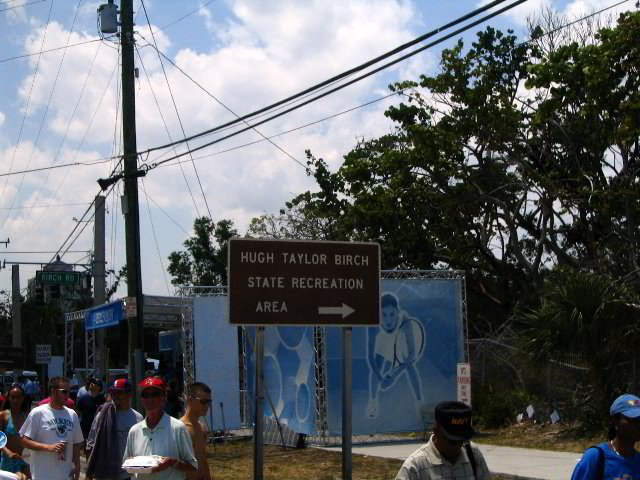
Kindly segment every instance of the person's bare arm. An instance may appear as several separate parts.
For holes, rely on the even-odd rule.
[[[59,442],[55,444],[46,444],[38,442],[29,438],[25,436],[21,436],[21,443],[23,447],[28,448],[35,451],[43,451],[57,453],[63,452],[65,449],[65,442]]]

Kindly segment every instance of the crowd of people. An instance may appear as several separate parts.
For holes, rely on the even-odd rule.
[[[0,471],[11,472],[17,479],[49,480],[80,479],[81,455],[86,457],[85,479],[94,480],[122,480],[132,478],[132,474],[122,468],[125,461],[143,463],[150,468],[144,470],[144,478],[150,480],[211,479],[206,459],[206,434],[199,420],[207,413],[211,403],[211,390],[206,384],[198,382],[189,385],[183,402],[176,382],[169,386],[161,376],[150,376],[141,382],[138,389],[145,417],[131,407],[131,400],[137,389],[125,378],[116,379],[105,390],[100,379],[88,377],[73,399],[69,381],[61,376],[49,380],[49,395],[32,408],[32,399],[20,382],[13,383],[7,391],[0,414],[0,429],[8,439],[0,454]]]

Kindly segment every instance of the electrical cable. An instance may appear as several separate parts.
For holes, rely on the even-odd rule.
[[[237,118],[241,118],[236,112],[231,109],[188,74],[165,55],[156,48],[156,52],[168,61],[180,72],[184,75],[205,93],[218,103],[221,106]],[[274,142],[268,137],[264,135],[258,130],[254,128],[253,130],[265,140],[267,141],[287,156],[306,170],[307,168],[304,164],[283,148]],[[249,126],[249,123],[245,120],[241,120],[245,125]],[[144,39],[149,43],[143,35],[139,34]],[[154,47],[153,45],[149,44],[149,46]]]
[[[37,134],[33,143],[27,164],[25,169],[28,169],[33,158],[44,125],[47,117],[48,113],[64,62],[67,50],[65,49],[63,52],[50,93]],[[78,0],[77,6],[70,30],[67,39],[67,45],[68,45],[74,30],[75,24],[82,0]],[[23,174],[10,206],[13,207],[22,187],[24,180],[26,174]],[[39,190],[34,203],[38,201],[41,193],[52,171],[48,170],[44,181]],[[61,143],[56,154],[53,159],[51,165],[54,165],[62,145]],[[15,228],[19,231],[19,227],[22,227],[24,220]],[[10,215],[8,214],[3,224],[5,224]],[[62,141],[63,143],[67,133],[66,131]],[[67,131],[70,125],[70,121],[67,127]],[[16,232],[16,236],[20,235]]]
[[[158,54],[158,58],[170,95],[174,108],[183,136],[186,137],[186,134],[181,117],[179,113],[175,99],[162,61],[162,57]],[[206,209],[210,219],[212,218],[209,206],[201,181],[196,165],[191,155],[192,164],[201,193],[203,197]],[[141,0],[141,4],[146,18],[155,48],[156,52],[160,52],[159,51],[151,23],[145,5],[144,0]],[[186,142],[187,148],[190,148]]]
[[[146,197],[159,209],[164,213],[167,218],[173,222],[180,230],[188,236],[191,234],[188,232],[173,218],[146,192],[145,193]]]
[[[216,0],[209,0],[209,1],[202,5],[198,8],[186,14],[172,22],[158,29],[157,31],[162,31],[167,29],[181,21],[194,14],[206,7],[210,4],[214,2]]]
[[[85,130],[82,138],[77,148],[71,163],[70,164],[47,167],[49,169],[58,168],[73,165],[78,165],[79,163],[75,161],[83,146],[89,131],[91,128],[102,103],[111,83],[115,72],[120,62],[116,60],[116,64],[107,83],[100,99],[94,111],[91,119]],[[57,197],[58,193],[64,184],[70,172],[68,168],[52,196],[51,197],[50,202]],[[45,211],[40,216],[19,238],[26,236],[39,222],[44,217]],[[113,157],[108,157],[108,158],[92,163],[95,164],[112,162]],[[41,169],[45,170],[46,168]]]
[[[68,203],[64,204],[41,205],[22,206],[12,207],[11,209],[16,210],[25,210],[41,208],[53,208],[60,207],[77,206],[81,206],[88,205],[88,203]],[[0,207],[0,210],[6,210],[10,209],[9,207]]]
[[[495,6],[505,2],[507,0],[495,0],[473,11],[419,37],[411,41],[401,45],[388,52],[339,74],[284,99],[248,114],[242,116],[235,120],[191,136],[178,143],[183,143],[217,131],[222,128],[241,122],[269,110],[314,91],[322,87],[361,71],[406,49],[436,35],[441,32],[478,15],[486,11]],[[523,3],[528,0],[519,0],[507,8],[504,8],[489,16],[484,17],[483,21]],[[171,145],[166,144],[146,150],[140,153],[145,153],[170,147]],[[455,35],[468,29],[480,22],[471,24],[462,30],[456,31]],[[417,50],[414,54],[423,50]],[[397,63],[406,57],[402,57]]]
[[[16,56],[0,59],[0,63],[4,63],[10,61],[29,57],[57,51],[78,46],[102,41],[102,38],[97,38],[61,47],[57,47],[41,51],[36,53],[24,54]],[[106,39],[113,38],[115,34],[104,38]]]
[[[158,257],[163,275],[164,280],[168,295],[170,296],[171,294],[169,286],[166,275],[166,273],[163,262],[159,247],[152,215],[149,203],[148,196],[146,203],[153,235],[154,240]],[[146,197],[146,188],[144,178],[141,178],[142,189]]]
[[[258,126],[280,117],[331,94],[363,79],[389,67],[438,44],[469,29],[519,5],[528,0],[516,0],[516,1],[461,28],[434,41],[377,68],[329,90],[323,93],[285,110],[253,124],[249,127],[242,128],[232,133],[209,142],[172,157],[150,165],[150,170],[160,165],[176,159],[188,154],[198,151],[237,135]],[[147,150],[142,153],[146,153],[163,148],[163,146]],[[213,130],[208,130],[207,133]]]
[[[10,173],[12,171],[17,151],[21,138],[27,114],[29,109],[30,101],[41,58],[41,54],[39,54],[34,71],[26,105],[23,114],[18,136],[10,164],[9,171]],[[51,13],[53,5],[53,0],[51,2],[51,3],[47,20],[40,48],[40,52],[42,52],[44,45],[49,24],[51,17]],[[5,192],[8,181],[8,177],[4,183],[2,191],[0,194],[0,203],[4,197]]]
[[[160,106],[152,86],[150,79],[143,61],[141,56],[137,47],[136,48],[136,52],[138,56],[139,60],[148,83],[153,98],[159,113],[162,122],[164,126],[168,137],[172,142],[172,138]],[[181,165],[181,172],[186,185],[190,196],[197,214],[197,216],[200,216],[199,209],[191,188],[187,178],[184,170]],[[174,146],[173,148],[174,153],[178,153]],[[206,203],[206,197],[205,200]]]
[[[261,139],[246,143],[223,150],[215,152],[210,154],[194,157],[194,160],[199,160],[215,156],[248,147],[265,141],[274,138],[300,130],[357,110],[397,95],[405,91],[403,90],[399,90],[389,94],[372,100],[367,102],[320,119],[274,134],[266,139]],[[159,168],[168,167],[172,166],[180,162],[180,159],[174,163],[169,163],[160,165]],[[155,162],[158,159],[154,159]]]
[[[100,191],[94,196],[93,201],[89,205],[83,214],[77,222],[75,226],[52,258],[49,263],[53,261],[63,248],[67,242],[78,228],[81,223],[88,223],[83,221],[85,217],[95,203],[95,196],[102,192]],[[116,166],[116,168],[111,172],[110,176],[114,174],[116,169],[122,163],[122,159]],[[112,192],[114,187],[117,183],[116,181],[111,187],[107,195]],[[93,219],[93,213],[91,217]]]
[[[32,5],[44,2],[48,0],[36,0],[31,2],[6,8],[0,9],[0,12],[2,12],[18,8]]]

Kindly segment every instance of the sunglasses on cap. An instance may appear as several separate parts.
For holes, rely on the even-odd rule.
[[[54,389],[56,390],[63,394],[64,395],[68,395],[69,393],[69,389],[63,389],[58,388]]]
[[[163,392],[153,391],[154,392],[146,391],[141,393],[141,398],[157,398],[163,396],[164,394]]]

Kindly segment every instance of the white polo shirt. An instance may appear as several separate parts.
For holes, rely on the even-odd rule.
[[[170,416],[165,413],[156,426],[151,430],[147,425],[146,418],[133,426],[129,432],[123,460],[136,456],[144,456],[157,455],[176,459],[190,464],[197,469],[197,462],[194,453],[191,439],[185,425],[180,421]],[[136,474],[136,478],[143,478],[147,480],[182,480],[186,478],[186,474],[174,468],[170,468],[161,472],[149,474]]]
[[[477,471],[476,477],[474,477],[473,470],[464,447],[462,448],[459,456],[454,464],[443,458],[433,443],[433,434],[428,443],[424,445],[409,456],[405,461],[397,475],[395,480],[475,480],[490,480],[490,474],[485,459],[476,445],[471,441],[471,448],[475,459]]]

